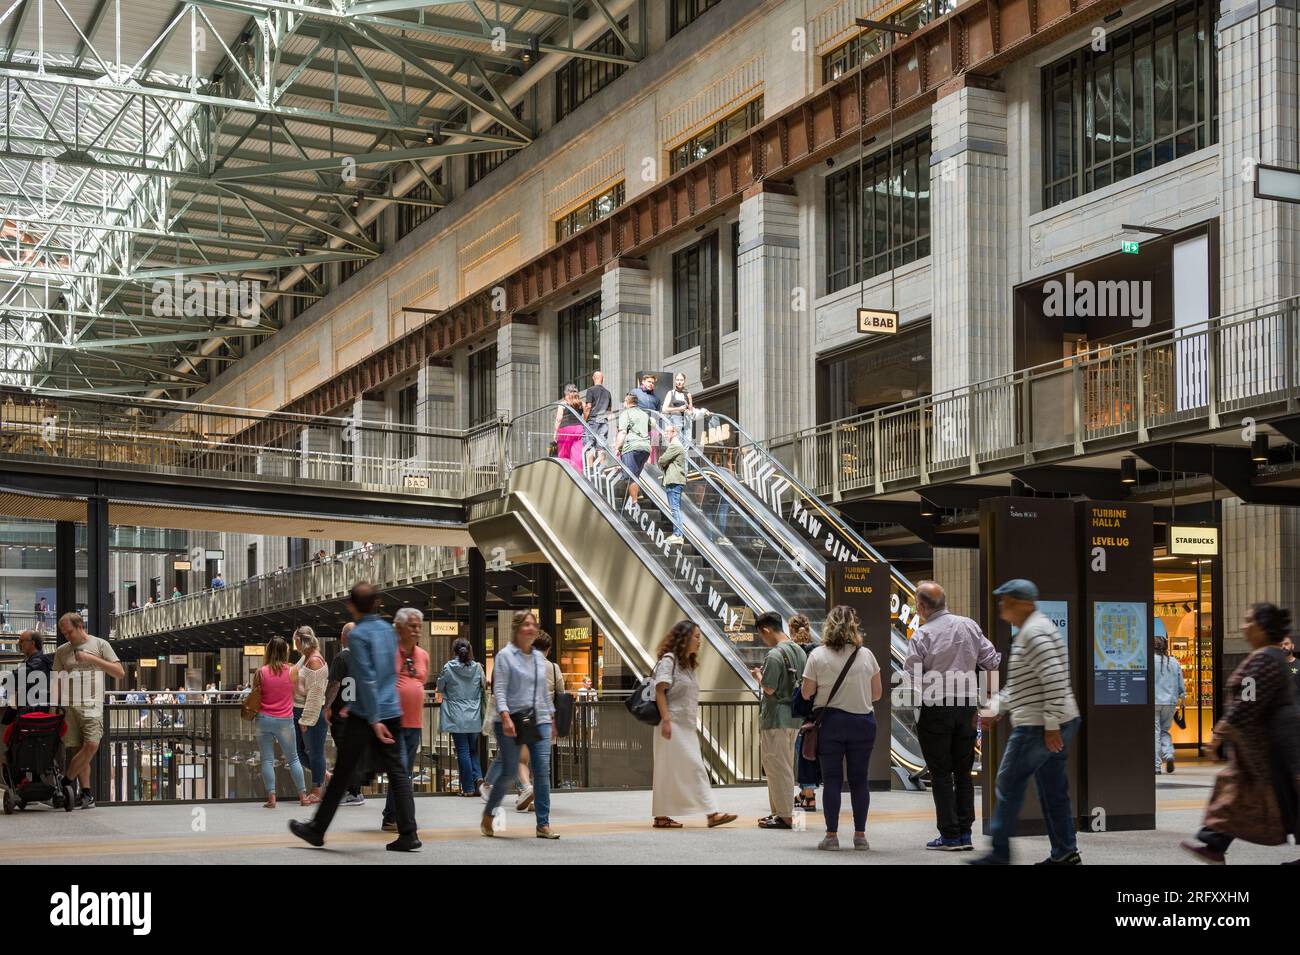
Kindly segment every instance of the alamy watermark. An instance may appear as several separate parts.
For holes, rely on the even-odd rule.
[[[1128,318],[1134,327],[1147,327],[1151,321],[1152,299],[1152,280],[1097,281],[1084,279],[1076,280],[1073,272],[1066,272],[1064,282],[1053,279],[1043,284],[1044,295],[1043,310],[1045,316],[1059,318],[1071,317],[1090,318]]]
[[[260,324],[262,283],[254,280],[186,279],[176,276],[172,281],[158,280],[150,287],[153,295],[152,311],[155,316],[175,316],[235,319],[240,325],[252,327]]]

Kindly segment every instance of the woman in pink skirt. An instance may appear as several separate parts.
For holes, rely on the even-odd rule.
[[[574,384],[566,384],[564,391],[564,398],[557,409],[555,438],[557,446],[557,456],[562,460],[566,460],[578,471],[583,470],[583,437],[584,433],[583,416],[584,408],[580,393]]]

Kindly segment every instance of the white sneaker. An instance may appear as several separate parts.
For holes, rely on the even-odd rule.
[[[339,805],[346,806],[357,806],[364,805],[366,800],[363,794],[358,794],[354,795],[349,793],[344,796]]]
[[[685,542],[682,536],[674,534],[668,537],[665,542],[668,544],[674,544],[679,545]]]
[[[520,812],[527,812],[532,808],[534,800],[534,788],[531,786],[526,786],[519,794],[516,800],[516,810]]]
[[[484,781],[480,787],[480,795],[485,804],[489,801],[492,787]]]

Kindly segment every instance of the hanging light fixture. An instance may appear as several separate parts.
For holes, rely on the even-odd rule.
[[[924,517],[932,517],[937,515],[938,511],[934,504],[925,497],[921,497],[920,502],[920,515]]]
[[[358,190],[353,200],[351,205],[353,209],[357,209],[365,198],[365,194],[363,190]]]
[[[1136,484],[1138,479],[1137,474],[1137,459],[1132,457],[1122,459],[1121,464],[1121,473],[1120,477],[1121,483],[1128,484]]]
[[[1259,434],[1252,440],[1251,451],[1251,456],[1253,462],[1260,463],[1267,463],[1269,459],[1269,440],[1267,435],[1263,434]]]

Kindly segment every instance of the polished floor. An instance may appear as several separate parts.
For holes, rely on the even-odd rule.
[[[255,804],[104,807],[69,814],[37,808],[0,819],[0,864],[284,864],[388,863],[397,865],[608,862],[777,864],[790,863],[960,865],[971,854],[924,851],[920,847],[935,834],[929,793],[874,793],[868,827],[871,851],[818,852],[814,848],[821,835],[821,817],[808,816],[806,832],[762,831],[753,823],[768,810],[764,788],[737,788],[716,791],[720,806],[741,816],[732,826],[709,831],[701,818],[683,820],[687,827],[676,832],[650,829],[650,794],[645,792],[559,793],[554,800],[551,822],[562,838],[551,843],[533,838],[533,815],[507,811],[504,830],[493,840],[477,834],[482,803],[477,799],[429,797],[415,801],[424,850],[413,854],[386,853],[383,845],[393,837],[380,831],[381,801],[372,799],[364,806],[340,808],[324,849],[308,848],[287,833],[287,820],[311,814],[295,803],[270,812]],[[1156,831],[1080,834],[1080,849],[1087,864],[1198,864],[1177,848],[1178,841],[1196,830],[1213,780],[1213,765],[1189,765],[1174,775],[1159,777]],[[1230,850],[1230,864],[1275,864],[1297,857],[1296,847],[1262,847],[1240,844]],[[1013,844],[1019,862],[1035,861],[1047,854],[1046,838],[1024,836]],[[845,843],[852,821],[847,816],[840,828]],[[987,845],[977,827],[977,849]]]

